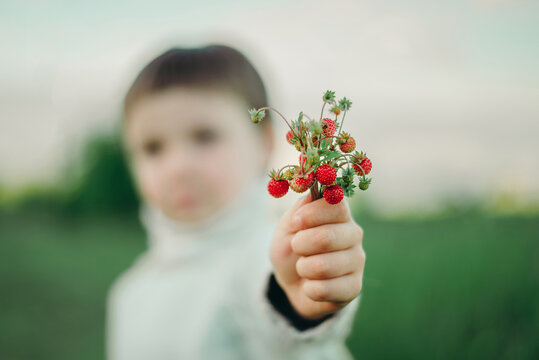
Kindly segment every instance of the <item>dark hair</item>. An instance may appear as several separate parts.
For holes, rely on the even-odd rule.
[[[247,58],[240,51],[228,46],[217,44],[212,44],[203,47],[183,48],[171,48],[158,56],[142,69],[129,89],[124,100],[124,115],[126,116],[132,105],[142,97],[176,86],[205,87],[212,88],[217,87],[232,91],[246,100],[248,106],[245,110],[246,121],[250,119],[247,109],[268,106],[268,96],[262,78]],[[270,122],[270,116],[266,111],[266,118],[259,125]]]

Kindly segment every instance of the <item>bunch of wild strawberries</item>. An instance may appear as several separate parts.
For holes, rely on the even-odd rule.
[[[337,102],[333,90],[324,92],[322,110],[319,120],[313,120],[301,111],[297,120],[292,120],[290,124],[281,113],[270,107],[263,107],[259,109],[250,109],[249,113],[253,123],[259,123],[265,116],[265,109],[272,110],[279,114],[286,123],[290,129],[286,135],[286,140],[300,152],[299,159],[299,165],[287,165],[278,170],[269,171],[270,180],[268,184],[268,191],[272,196],[279,198],[285,195],[289,188],[298,193],[302,193],[310,189],[313,200],[323,197],[329,204],[338,204],[344,196],[351,197],[354,193],[354,177],[359,177],[358,185],[359,189],[366,190],[373,179],[365,177],[372,170],[372,163],[365,152],[357,152],[355,139],[347,132],[341,131],[345,116],[352,103],[344,97]],[[331,106],[329,110],[334,118],[327,117],[323,118],[325,105]],[[342,112],[342,120],[338,118]]]

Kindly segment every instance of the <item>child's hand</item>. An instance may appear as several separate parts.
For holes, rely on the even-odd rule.
[[[319,319],[342,308],[358,296],[361,290],[365,256],[362,246],[363,229],[352,219],[348,203],[343,201],[335,205],[328,204],[323,198],[312,201],[310,193],[297,201],[282,217],[276,229],[271,245],[270,256],[276,280],[287,295],[290,302],[298,314],[308,319]],[[299,215],[300,223],[295,223],[296,215]]]

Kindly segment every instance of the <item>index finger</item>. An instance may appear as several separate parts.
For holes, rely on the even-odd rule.
[[[291,241],[291,247],[296,254],[302,256],[308,256],[336,251],[349,249],[357,244],[362,245],[363,229],[358,224],[353,225],[346,223],[340,223],[338,224],[328,224],[299,231],[295,234]]]
[[[295,231],[297,231],[322,225],[327,224],[348,222],[351,218],[349,205],[347,201],[342,201],[337,204],[329,204],[322,198],[308,203],[300,207],[294,214],[294,221]]]

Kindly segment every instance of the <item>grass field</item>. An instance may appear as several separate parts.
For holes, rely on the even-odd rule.
[[[364,245],[367,257],[361,304],[348,345],[357,358],[366,359],[539,359],[539,217],[491,217],[469,214],[433,220],[379,220],[366,217],[358,220],[365,230]],[[102,359],[104,355],[104,337],[105,295],[112,281],[145,248],[145,234],[135,218],[130,220],[107,217],[66,218],[36,213],[0,215],[0,360],[34,359]]]

